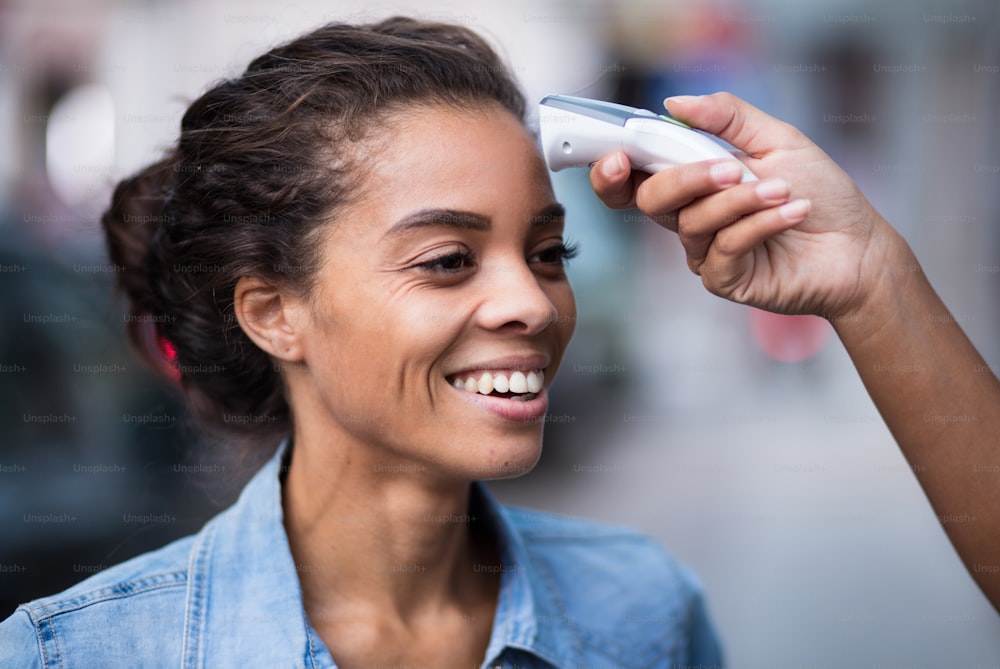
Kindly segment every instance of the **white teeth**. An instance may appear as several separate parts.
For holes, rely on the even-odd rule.
[[[483,372],[479,377],[471,376],[463,379],[459,376],[452,381],[453,386],[458,389],[463,389],[468,392],[488,395],[494,392],[503,394],[514,393],[514,397],[508,398],[523,401],[533,398],[544,387],[544,370],[531,370],[526,373],[521,371],[515,371],[510,373],[498,372],[495,376],[490,372]]]
[[[491,393],[493,390],[493,377],[489,372],[485,372],[479,379],[477,385],[479,393],[485,395]]]
[[[543,382],[540,376],[533,371],[530,371],[526,378],[526,383],[528,392],[533,393],[539,392],[542,388]]]
[[[509,378],[509,392],[516,393],[523,393],[528,392],[528,387],[525,375],[519,371],[514,371]]]

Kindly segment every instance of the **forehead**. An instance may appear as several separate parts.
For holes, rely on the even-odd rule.
[[[391,237],[392,227],[416,212],[431,210],[450,210],[470,213],[492,222],[492,231],[528,231],[517,222],[528,222],[555,203],[549,175],[535,139],[514,115],[495,104],[469,109],[426,105],[393,112],[378,120],[366,139],[364,152],[357,154],[363,176],[352,202],[335,216],[333,225],[325,227],[324,255],[366,255]]]
[[[484,205],[498,197],[506,198],[508,204],[512,205],[525,200],[553,199],[549,177],[534,138],[514,115],[495,105],[485,105],[479,108],[461,109],[444,106],[422,106],[392,114],[368,155],[367,201],[390,210],[419,208],[416,200],[433,200],[434,206],[452,206],[479,199]]]

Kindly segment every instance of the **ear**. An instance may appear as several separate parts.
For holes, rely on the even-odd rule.
[[[256,345],[276,359],[291,363],[303,361],[303,351],[299,338],[299,331],[307,322],[308,317],[303,301],[280,289],[272,283],[256,277],[244,276],[238,280],[234,293],[234,311],[241,328]]]

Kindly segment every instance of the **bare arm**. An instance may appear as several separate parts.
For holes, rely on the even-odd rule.
[[[1000,611],[1000,383],[950,314],[925,277],[910,250],[901,240],[889,261],[894,279],[873,292],[865,305],[853,313],[832,320],[867,389],[924,490],[943,527],[976,583]]]

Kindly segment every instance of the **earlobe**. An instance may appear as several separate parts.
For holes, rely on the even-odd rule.
[[[269,282],[256,277],[243,276],[238,280],[234,293],[234,311],[241,328],[254,343],[269,355],[286,362],[300,362],[303,358],[303,352],[300,344],[298,327],[301,323],[299,301]]]

